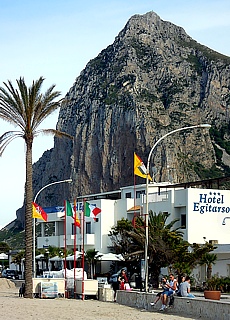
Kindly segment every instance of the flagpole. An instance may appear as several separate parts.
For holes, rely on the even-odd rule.
[[[35,250],[36,246],[36,218],[33,218],[33,278],[37,277],[36,276],[36,254]]]
[[[85,220],[85,213],[86,199],[84,199],[83,202],[83,210],[82,227],[82,300],[84,301],[84,273],[84,236]]]
[[[67,265],[66,256],[66,247],[67,243],[66,238],[66,199],[64,202],[65,213],[64,220],[64,270],[65,286],[65,298],[67,298],[67,288],[66,273],[66,266],[67,268],[66,263]]]
[[[74,298],[76,298],[76,280],[75,282],[76,278],[75,280],[76,276],[76,200],[74,200]]]
[[[133,219],[133,221],[134,219],[133,224],[134,229],[136,226],[136,207],[135,209],[136,205],[136,178],[135,177],[136,177],[134,173],[134,215]]]

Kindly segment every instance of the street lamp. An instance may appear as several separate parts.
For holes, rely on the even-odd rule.
[[[34,219],[33,222],[33,276],[35,279],[36,275],[36,264],[35,253],[35,249],[36,229],[35,231],[36,227],[35,218],[32,219]],[[35,203],[38,196],[44,189],[48,187],[56,184],[65,183],[71,183],[72,181],[72,179],[68,179],[64,180],[58,181],[51,183],[50,183],[41,188],[37,193],[34,198],[34,200],[33,202]]]
[[[230,219],[230,217],[225,217],[222,222],[222,225],[226,225],[226,224],[225,220],[228,219]]]
[[[208,124],[200,124],[198,125],[197,125],[186,127],[179,128],[169,132],[160,138],[154,145],[150,151],[148,157],[146,171],[146,207],[145,226],[145,291],[147,291],[148,283],[148,244],[149,240],[148,223],[149,216],[148,209],[148,182],[149,184],[148,178],[150,171],[149,171],[151,155],[152,155],[153,151],[160,142],[165,138],[170,135],[183,130],[186,130],[198,128],[209,128],[212,126]]]

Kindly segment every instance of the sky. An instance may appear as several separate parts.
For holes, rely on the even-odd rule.
[[[42,75],[45,79],[43,86],[43,92],[53,84],[57,84],[55,90],[61,91],[63,98],[73,85],[76,79],[89,61],[97,56],[101,51],[114,42],[115,38],[124,27],[130,17],[136,14],[144,14],[150,11],[154,11],[164,20],[169,21],[184,28],[188,35],[202,44],[230,57],[230,44],[229,40],[230,26],[230,0],[205,0],[201,1],[171,0],[87,0],[83,1],[73,0],[0,0],[0,87],[10,79],[15,87],[15,80],[24,77],[26,83],[29,87],[33,80],[37,80]],[[23,139],[17,138],[9,144],[0,159],[0,229],[16,218],[16,210],[23,205],[25,177],[25,147]],[[53,147],[53,137],[38,136],[34,141],[33,148],[33,162],[37,161],[45,151]],[[55,128],[58,117],[58,110],[42,124],[40,128]],[[0,119],[0,135],[9,130],[18,130]]]

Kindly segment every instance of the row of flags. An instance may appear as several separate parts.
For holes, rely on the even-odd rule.
[[[147,170],[143,162],[139,156],[135,153],[134,154],[134,175],[136,175],[146,179],[147,175]],[[91,204],[87,202],[85,202],[84,209],[84,215],[87,217],[92,217],[96,222],[97,216],[101,211],[102,210],[95,205],[96,204]],[[76,206],[72,207],[72,206],[68,200],[65,200],[65,212],[66,216],[70,216],[71,217],[75,220],[74,222],[76,226],[80,228],[80,220],[76,211]],[[47,221],[47,214],[42,207],[37,204],[33,202],[32,203],[32,217],[40,219],[44,221]],[[148,174],[148,179],[152,181],[150,174]]]
[[[72,206],[68,200],[65,200],[65,205],[64,207],[66,216],[70,216],[71,217],[75,220],[74,223],[76,226],[80,228],[80,221],[75,205],[73,208]],[[102,210],[95,205],[96,204],[91,204],[87,202],[85,202],[84,211],[84,215],[87,217],[92,217],[96,222],[97,216],[101,211]],[[47,220],[47,214],[42,207],[37,204],[33,202],[32,203],[32,217],[40,219],[46,222]]]

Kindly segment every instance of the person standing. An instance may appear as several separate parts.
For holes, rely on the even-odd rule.
[[[191,277],[187,276],[186,275],[185,280],[182,284],[181,282],[180,291],[182,297],[192,298],[196,298],[195,297],[194,295],[190,293],[190,278]]]
[[[128,279],[128,277],[127,277],[125,269],[123,269],[121,270],[121,274],[118,279],[118,280],[120,284],[120,285],[119,289],[122,290],[126,289],[125,288],[125,284],[129,282]]]
[[[117,281],[113,281],[112,283],[112,287],[114,292],[114,302],[116,302],[117,289],[118,291],[119,289],[119,282],[117,278]]]

